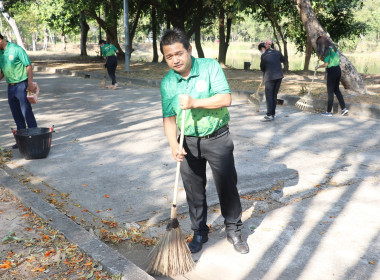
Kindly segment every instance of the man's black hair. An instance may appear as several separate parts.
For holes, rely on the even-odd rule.
[[[258,45],[258,49],[260,52],[263,47],[265,50],[266,46],[265,48],[265,44],[266,43],[262,42]]]
[[[190,43],[185,32],[181,29],[177,28],[172,28],[174,29],[169,29],[165,31],[161,38],[160,43],[160,49],[162,54],[164,54],[163,51],[163,46],[167,45],[171,45],[177,43],[182,43],[185,49],[188,50],[190,46]]]
[[[0,33],[0,39],[4,39],[3,35]]]
[[[99,40],[99,45],[102,44],[106,44],[106,41],[104,40]]]

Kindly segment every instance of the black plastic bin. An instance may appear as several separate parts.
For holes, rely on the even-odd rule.
[[[52,138],[53,127],[49,128],[43,128],[37,127],[35,128],[31,128],[16,130],[12,129],[14,136],[20,152],[26,160],[33,159],[39,159],[46,158],[50,150]]]
[[[251,63],[249,62],[244,62],[244,70],[250,70]]]

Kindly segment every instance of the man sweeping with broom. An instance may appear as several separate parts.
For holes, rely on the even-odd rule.
[[[192,240],[189,244],[189,248],[192,253],[198,253],[202,248],[203,243],[208,241],[209,228],[207,224],[206,177],[206,167],[207,161],[211,167],[219,199],[227,234],[227,239],[239,253],[248,253],[249,249],[241,234],[242,224],[241,218],[242,212],[239,194],[237,190],[237,174],[235,168],[233,152],[234,146],[229,131],[228,124],[230,117],[227,107],[231,105],[231,98],[230,89],[224,74],[218,62],[212,59],[192,57],[192,48],[184,31],[176,28],[165,31],[161,39],[160,48],[170,69],[161,83],[161,93],[164,127],[166,135],[170,145],[173,158],[180,163],[180,171],[186,193],[190,216],[194,233]],[[177,138],[177,125],[182,122],[184,126],[179,125],[179,129],[184,133],[183,147],[181,150]],[[183,114],[186,118],[182,121]]]

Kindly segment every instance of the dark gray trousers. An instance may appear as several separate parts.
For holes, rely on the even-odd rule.
[[[192,229],[195,234],[203,235],[207,235],[209,231],[207,224],[206,180],[206,163],[208,162],[211,168],[219,199],[221,208],[221,213],[225,220],[226,231],[240,231],[242,227],[242,223],[241,219],[242,211],[239,194],[237,188],[237,175],[235,167],[233,154],[234,146],[232,139],[228,130],[217,136],[206,139],[186,136],[184,142],[184,148],[187,153],[181,165],[181,176],[184,184],[192,225]]]
[[[270,116],[275,116],[275,112],[277,103],[277,96],[282,80],[282,79],[272,80],[265,82],[265,92],[267,108],[267,115]]]

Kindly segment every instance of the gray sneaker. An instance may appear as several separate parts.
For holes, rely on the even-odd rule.
[[[344,108],[341,113],[342,116],[344,116],[348,114],[349,110],[346,108]]]
[[[272,120],[274,120],[274,116],[269,116],[268,115],[264,116],[264,118],[260,121],[264,122],[274,121]]]

